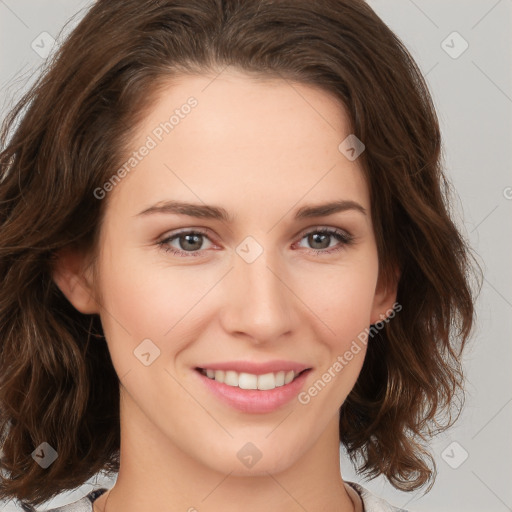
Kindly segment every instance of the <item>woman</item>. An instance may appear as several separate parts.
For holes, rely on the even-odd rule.
[[[438,421],[463,392],[460,356],[472,327],[471,254],[449,215],[447,185],[440,163],[440,132],[432,101],[418,68],[400,41],[362,0],[192,0],[98,0],[60,49],[49,69],[7,118],[2,135],[0,198],[1,295],[0,426],[3,442],[1,497],[21,500],[27,511],[67,489],[75,488],[100,471],[119,473],[113,490],[100,489],[60,511],[240,510],[377,511],[398,510],[356,483],[343,481],[338,461],[341,442],[363,475],[385,475],[396,488],[411,491],[434,481],[435,464],[424,441],[452,424]]]

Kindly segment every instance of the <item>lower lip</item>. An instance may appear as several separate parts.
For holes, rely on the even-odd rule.
[[[311,370],[308,370],[304,372],[291,382],[282,386],[269,390],[249,390],[227,385],[219,382],[204,375],[197,370],[194,370],[208,389],[222,401],[234,408],[246,413],[267,413],[272,412],[289,402],[298,394],[303,386],[304,382]]]

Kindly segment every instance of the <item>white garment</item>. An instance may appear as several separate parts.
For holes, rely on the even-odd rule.
[[[374,495],[369,491],[357,483],[345,481],[345,483],[351,486],[359,495],[363,503],[364,512],[407,512],[406,510],[395,507],[391,505],[386,501]],[[46,512],[93,512],[93,501],[109,490],[105,488],[100,488],[88,494],[81,499],[70,504],[49,510]],[[24,505],[23,508],[26,512],[39,512],[35,509]]]

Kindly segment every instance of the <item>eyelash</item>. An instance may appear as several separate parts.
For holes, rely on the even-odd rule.
[[[354,237],[346,232],[337,229],[329,228],[322,228],[302,233],[300,240],[312,234],[323,234],[332,236],[339,240],[341,243],[329,249],[308,249],[316,255],[321,255],[332,254],[339,251],[352,244],[354,240]],[[198,229],[197,230],[183,231],[161,240],[157,245],[165,252],[170,252],[175,255],[186,257],[198,257],[202,255],[203,250],[193,251],[183,251],[167,245],[172,241],[186,235],[202,235],[208,238],[208,232]]]

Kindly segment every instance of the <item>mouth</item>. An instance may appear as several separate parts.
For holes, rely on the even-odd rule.
[[[260,414],[271,413],[291,403],[297,396],[306,384],[306,380],[312,369],[300,364],[275,362],[271,364],[257,365],[250,363],[245,364],[238,362],[227,364],[215,364],[216,368],[200,367],[193,368],[194,374],[198,376],[198,381],[214,397],[224,404],[243,413],[250,414]],[[240,370],[250,370],[259,373],[249,373],[249,371],[234,371],[232,367],[236,367]],[[231,365],[231,369],[225,367]]]
[[[266,391],[285,386],[296,380],[305,373],[311,371],[311,368],[307,368],[301,371],[289,370],[282,370],[275,372],[271,372],[263,374],[255,374],[244,372],[239,372],[231,370],[221,370],[196,367],[195,370],[207,378],[228,386],[248,390],[257,390]]]

